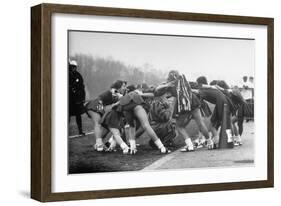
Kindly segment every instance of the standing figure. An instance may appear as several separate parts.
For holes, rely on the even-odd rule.
[[[85,109],[84,105],[85,99],[85,94],[84,83],[83,79],[81,75],[77,70],[77,62],[73,60],[69,62],[69,89],[68,87],[69,95],[69,122],[71,116],[75,116],[76,118],[76,122],[78,127],[79,135],[85,135],[85,134],[82,129],[82,123],[81,114],[85,113]]]

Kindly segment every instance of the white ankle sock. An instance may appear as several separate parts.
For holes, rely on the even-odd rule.
[[[189,149],[193,149],[193,144],[190,138],[186,138],[188,139],[185,139],[185,142],[187,146]]]
[[[131,149],[135,149],[136,147],[136,141],[132,139],[130,141],[129,139],[130,147]]]
[[[102,139],[101,138],[97,138],[96,141],[96,145],[102,145],[103,143]]]
[[[161,141],[160,139],[156,139],[158,140],[154,141],[155,145],[160,149],[164,147],[164,146]]]
[[[110,148],[112,148],[116,147],[117,142],[115,140],[113,137],[112,135],[108,141],[110,144]]]
[[[128,148],[127,144],[124,142],[120,144],[121,149],[123,150]]]
[[[227,139],[227,141],[228,143],[233,142],[233,138],[232,140],[233,136],[232,138],[232,133],[230,129],[226,129]]]

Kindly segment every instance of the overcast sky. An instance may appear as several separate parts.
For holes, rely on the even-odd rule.
[[[203,75],[207,77],[209,82],[215,79],[225,79],[229,84],[234,85],[241,84],[243,75],[250,76],[254,76],[254,50],[255,40],[230,39],[214,38],[190,37],[164,36],[109,33],[87,32],[71,31],[69,34],[69,52],[70,56],[77,54],[89,54],[95,57],[99,56],[105,58],[109,57],[121,61],[127,65],[132,65],[143,68],[146,63],[153,67],[167,72],[173,68],[185,74],[188,80],[195,81],[197,77]]]

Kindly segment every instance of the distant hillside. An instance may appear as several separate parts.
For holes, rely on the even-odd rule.
[[[119,61],[112,58],[91,57],[91,55],[79,54],[74,55],[76,56],[69,57],[73,60],[76,60],[78,64],[78,71],[80,72],[84,79],[86,90],[87,95],[87,99],[92,99],[96,97],[101,93],[109,88],[114,81],[119,80],[124,80],[128,82],[128,84],[135,84],[146,83],[149,85],[156,85],[164,81],[166,75],[162,72],[151,67],[147,68],[149,64],[146,64],[144,68],[135,67],[130,65],[129,66]]]

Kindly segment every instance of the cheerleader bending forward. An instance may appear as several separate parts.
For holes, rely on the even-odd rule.
[[[235,88],[235,87],[231,89],[225,81],[221,80],[214,80],[209,84],[218,86],[219,91],[220,90],[231,100],[232,104],[233,111],[231,119],[232,127],[232,133],[234,136],[234,145],[236,146],[240,146],[242,145],[242,141],[241,137],[243,132],[243,125],[244,115],[249,114],[250,110],[248,105],[246,101],[241,94],[238,88]],[[236,121],[238,125],[238,128],[236,127]]]
[[[119,139],[120,134],[119,130],[109,125],[114,121],[117,122],[120,117],[121,113],[124,117],[126,122],[130,147],[130,153],[134,155],[137,151],[135,137],[136,121],[140,121],[139,122],[141,126],[152,140],[157,147],[161,153],[168,153],[170,152],[162,143],[160,139],[156,134],[149,123],[148,116],[144,108],[144,101],[142,96],[150,95],[152,94],[143,94],[133,89],[131,91],[120,99],[119,104],[116,108],[116,110],[112,112],[114,117],[112,119],[111,115],[108,116],[108,120],[106,120],[108,126],[114,137],[116,141],[126,154],[127,150],[122,148],[127,148],[125,143],[120,137]],[[115,116],[117,114],[120,116]]]
[[[214,86],[208,85],[207,78],[203,76],[197,78],[197,82],[199,86],[199,89],[195,92],[198,92],[200,97],[206,101],[210,103],[215,105],[211,118],[211,131],[213,135],[216,147],[218,147],[219,141],[219,136],[217,131],[221,124],[222,123],[224,106],[225,104],[229,108],[229,112],[225,115],[229,116],[227,118],[231,119],[231,115],[234,111],[233,104],[230,98],[223,93],[217,86]],[[231,131],[231,124],[227,126],[227,132],[229,137],[228,142],[232,142]]]
[[[97,99],[89,101],[87,105],[86,106],[88,115],[89,115],[92,121],[94,129],[94,133],[95,141],[94,149],[100,152],[105,150],[105,147],[103,143],[102,136],[104,130],[101,125],[100,123],[102,118],[105,114],[105,107],[112,107],[118,104],[118,101],[120,97],[124,92],[126,88],[126,82],[124,81],[118,80],[114,83],[113,83],[110,89],[99,95]]]
[[[171,106],[176,109],[174,112],[176,120],[176,127],[178,132],[184,139],[186,144],[183,149],[180,150],[183,152],[194,151],[194,147],[192,142],[186,130],[186,126],[187,126],[191,119],[194,119],[200,131],[204,136],[207,142],[208,149],[213,149],[214,145],[213,141],[210,137],[208,130],[203,120],[200,110],[200,101],[197,97],[191,90],[186,80],[176,70],[170,71],[168,76],[167,83],[160,85],[156,88],[156,92],[165,92],[169,91],[173,95],[169,99]]]

